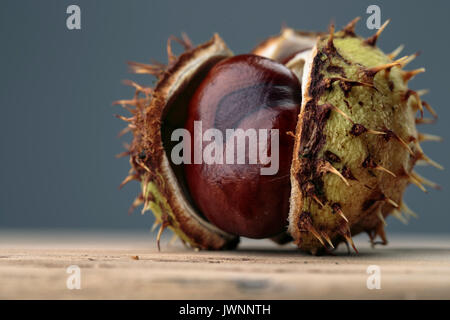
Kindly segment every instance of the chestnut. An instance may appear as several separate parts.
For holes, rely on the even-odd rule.
[[[245,149],[245,163],[195,163],[193,153],[191,162],[184,165],[185,177],[193,203],[205,218],[222,230],[232,234],[253,238],[267,238],[281,233],[287,229],[290,191],[290,171],[294,142],[294,138],[286,133],[295,130],[301,103],[301,86],[297,77],[282,64],[260,56],[245,54],[224,59],[213,67],[197,88],[189,103],[188,114],[185,127],[190,133],[192,146],[195,138],[194,123],[200,120],[202,127],[202,134],[213,127],[223,133],[223,145],[235,144],[237,139],[226,137],[226,129],[255,129],[258,133],[260,129],[278,129],[278,171],[272,175],[262,175],[260,169],[267,165],[260,161],[251,164],[249,148]],[[267,139],[267,153],[277,152],[272,146],[271,132],[261,139]],[[251,140],[247,138],[246,144],[248,148]],[[224,147],[222,158],[226,158]],[[203,141],[203,149],[207,143]]]

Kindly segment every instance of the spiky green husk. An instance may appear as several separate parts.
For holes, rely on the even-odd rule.
[[[418,135],[415,125],[415,117],[417,110],[422,108],[420,98],[407,88],[405,72],[402,68],[406,58],[394,62],[376,46],[346,30],[321,37],[306,64],[303,76],[303,102],[296,133],[297,137],[291,174],[292,192],[289,230],[297,245],[303,250],[316,253],[324,248],[335,246],[343,240],[353,245],[351,236],[363,231],[370,234],[372,242],[377,234],[386,242],[384,231],[384,218],[402,203],[402,195],[411,178],[413,166],[423,155],[418,144]]]

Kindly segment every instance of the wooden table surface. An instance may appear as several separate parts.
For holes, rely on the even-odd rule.
[[[334,256],[316,257],[300,253],[291,245],[280,247],[268,241],[243,241],[238,251],[218,252],[197,252],[186,249],[178,243],[169,246],[168,239],[163,239],[162,252],[157,252],[153,234],[135,234],[119,232],[62,232],[48,231],[18,232],[0,230],[0,299],[7,299],[414,299],[419,298],[450,299],[450,236],[391,236],[389,246],[371,249],[364,234],[354,239],[361,253],[348,255],[345,246],[341,246]],[[69,265],[78,265],[81,271],[81,290],[67,290],[66,281],[70,275],[66,272]],[[378,265],[381,273],[381,289],[368,290],[366,282],[369,275],[366,268],[371,265]]]

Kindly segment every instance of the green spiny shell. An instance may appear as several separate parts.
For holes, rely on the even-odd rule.
[[[417,143],[418,135],[415,125],[415,115],[421,106],[419,97],[408,90],[404,76],[406,72],[401,69],[405,58],[395,62],[372,43],[357,36],[352,32],[342,31],[321,38],[313,49],[303,72],[303,101],[296,132],[296,141],[291,175],[292,191],[289,230],[299,248],[315,253],[326,246],[333,246],[344,240],[351,241],[351,236],[365,230],[372,238],[378,234],[386,241],[383,230],[384,218],[402,203],[402,195],[409,182],[414,164],[422,155]]]

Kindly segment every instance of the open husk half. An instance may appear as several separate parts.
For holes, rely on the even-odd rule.
[[[291,173],[291,202],[289,218],[289,232],[300,249],[316,254],[321,251],[331,249],[344,240],[357,251],[351,237],[363,231],[368,233],[372,242],[379,236],[383,244],[388,243],[384,231],[385,217],[394,212],[398,215],[399,209],[409,213],[402,199],[403,193],[408,184],[413,183],[423,189],[422,180],[412,169],[419,159],[430,160],[424,154],[419,144],[420,138],[416,128],[416,112],[423,114],[423,105],[434,115],[434,111],[422,100],[418,94],[407,87],[407,83],[418,71],[406,71],[402,68],[414,57],[406,57],[396,60],[376,47],[376,41],[382,29],[369,39],[359,38],[354,32],[355,20],[341,31],[334,33],[334,27],[330,28],[330,34],[319,38],[313,49],[303,58],[302,83],[303,100],[296,131],[296,138]]]
[[[144,88],[136,84],[136,97],[131,101],[118,101],[124,106],[134,105],[131,118],[123,119],[130,123],[128,127],[132,132],[134,138],[128,152],[132,168],[129,175],[124,182],[138,180],[141,184],[142,191],[135,201],[134,207],[143,203],[142,213],[151,210],[155,216],[157,224],[161,224],[158,236],[158,244],[162,231],[168,227],[184,242],[195,248],[204,249],[228,249],[233,248],[239,243],[239,238],[223,231],[206,221],[194,207],[189,198],[181,167],[171,163],[170,156],[172,146],[170,135],[174,129],[183,127],[187,112],[188,101],[200,82],[212,66],[221,60],[233,54],[217,34],[208,42],[193,49],[188,39],[180,40],[187,50],[177,58],[172,52],[170,38],[168,46],[169,65],[165,66],[160,64],[148,65],[133,63],[130,65],[136,73],[147,73],[157,76],[158,82],[155,88]]]

